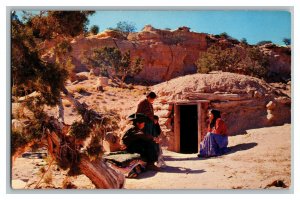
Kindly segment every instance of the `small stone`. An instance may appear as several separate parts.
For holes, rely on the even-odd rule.
[[[13,189],[24,189],[26,185],[26,182],[23,181],[19,179],[15,179],[17,180],[12,180],[12,185],[11,185]]]

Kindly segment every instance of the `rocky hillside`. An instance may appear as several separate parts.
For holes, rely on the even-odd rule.
[[[82,36],[74,38],[71,42],[73,51],[71,53],[72,61],[75,66],[75,72],[87,71],[87,66],[83,63],[84,55],[89,54],[94,48],[98,48],[106,46],[119,48],[123,52],[130,50],[132,58],[141,57],[144,61],[144,70],[135,78],[150,82],[162,82],[183,75],[195,73],[196,71],[195,61],[199,58],[199,53],[206,51],[209,46],[215,43],[228,46],[241,45],[237,40],[220,38],[204,33],[191,32],[188,27],[181,27],[176,30],[162,30],[153,28],[151,25],[147,25],[141,32],[131,33],[126,38],[116,31],[108,30],[93,36],[86,37]],[[262,51],[269,55],[271,66],[270,71],[277,75],[286,77],[290,77],[291,69],[291,53],[289,47],[281,47],[274,45],[264,45],[260,47]],[[42,47],[49,50],[55,45],[54,42],[45,42]],[[52,50],[47,52],[44,56],[45,59],[55,59]]]

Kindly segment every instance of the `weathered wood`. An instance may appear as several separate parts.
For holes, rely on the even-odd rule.
[[[200,150],[200,145],[199,145],[202,139],[201,137],[202,127],[203,129],[202,125],[201,120],[202,122],[202,115],[205,113],[202,113],[201,104],[202,103],[198,103],[197,106],[197,111],[198,115],[197,118],[198,116],[197,120],[198,126],[197,125],[198,129],[198,153]]]
[[[227,101],[215,102],[211,102],[211,105],[215,108],[226,108],[240,106],[247,105],[256,104],[256,101],[254,100],[243,100],[239,101]]]
[[[174,108],[174,151],[176,152],[180,152],[180,107],[179,105],[175,105]]]
[[[90,161],[87,156],[81,154],[81,158],[79,163],[79,167],[82,173],[84,174],[92,181],[96,188],[101,189],[118,189],[123,188],[125,180],[125,178],[123,174],[119,173],[112,169],[102,160],[97,160],[93,162]]]
[[[252,95],[250,94],[223,94],[205,93],[183,93],[183,97],[184,99],[195,100],[202,100],[200,99],[207,100],[218,100],[223,101],[225,100],[236,101],[250,99],[252,98]]]
[[[201,127],[202,125],[201,134],[201,141],[203,140],[207,132],[207,120],[206,122],[208,112],[208,108],[209,104],[208,102],[203,102],[205,103],[201,103],[201,113],[202,111],[201,120]]]

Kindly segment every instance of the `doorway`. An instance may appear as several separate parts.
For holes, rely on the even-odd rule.
[[[198,119],[197,104],[195,105],[180,105],[180,153],[197,153],[198,151]]]

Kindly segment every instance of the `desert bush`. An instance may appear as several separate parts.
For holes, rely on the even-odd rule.
[[[284,42],[286,46],[291,45],[291,39],[289,38],[284,38],[283,41]]]
[[[91,33],[94,35],[97,35],[99,32],[99,26],[95,25],[93,25],[92,27],[91,25],[90,32]]]
[[[134,76],[138,74],[142,71],[143,67],[143,60],[139,57],[135,58],[131,58],[131,56],[130,51],[129,51],[122,53],[118,48],[112,47],[105,47],[101,48],[96,48],[92,50],[92,54],[86,56],[84,62],[90,66],[99,67],[101,75],[107,77],[112,76],[113,79],[118,79],[121,83],[121,85],[124,84],[125,78],[129,76]],[[108,71],[111,69],[115,72],[115,75],[110,75]]]
[[[213,45],[208,48],[207,52],[200,54],[198,59],[195,64],[196,64],[199,73],[207,73],[211,71],[219,71],[230,72],[248,75],[260,78],[266,78],[267,76],[268,68],[269,64],[267,56],[262,53],[257,47],[247,47],[243,48],[239,47],[235,47],[223,49],[217,45]]]
[[[88,91],[82,86],[76,86],[74,90],[76,92],[81,93],[85,93]]]
[[[259,46],[267,44],[272,44],[273,42],[272,41],[265,40],[257,42],[256,46],[257,45]]]
[[[134,23],[132,22],[125,21],[122,21],[118,22],[116,27],[114,28],[111,27],[108,29],[117,31],[119,32],[125,37],[127,37],[129,33],[135,32],[136,31],[136,27]]]

